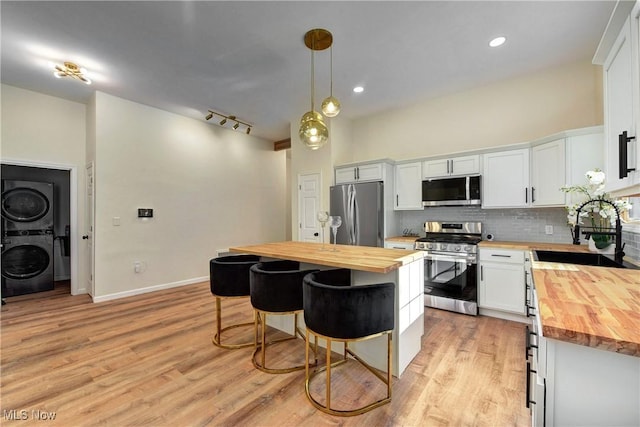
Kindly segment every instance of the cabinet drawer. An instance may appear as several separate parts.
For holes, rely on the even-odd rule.
[[[480,248],[480,261],[487,261],[509,263],[515,263],[524,264],[525,255],[524,251],[517,250],[499,249],[488,249]]]

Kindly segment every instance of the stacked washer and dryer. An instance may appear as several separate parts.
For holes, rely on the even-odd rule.
[[[2,219],[1,290],[2,298],[49,290],[54,288],[53,246],[54,242],[54,190],[53,183],[16,180],[2,180],[2,198],[1,213]]]

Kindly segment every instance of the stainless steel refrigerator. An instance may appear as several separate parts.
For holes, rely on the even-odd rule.
[[[362,246],[372,246],[383,247],[384,237],[383,182],[369,182],[363,183],[338,185],[330,187],[330,215],[338,215],[342,217],[342,223],[337,232],[337,243]],[[333,243],[333,237],[331,233],[331,240]]]

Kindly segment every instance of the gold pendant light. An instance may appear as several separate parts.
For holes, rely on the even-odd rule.
[[[340,111],[340,103],[337,98],[333,97],[333,77],[332,73],[333,69],[332,60],[332,45],[330,48],[330,96],[323,101],[321,106],[322,112],[325,116],[330,118],[338,115]]]
[[[303,115],[300,122],[299,136],[303,143],[310,149],[315,150],[323,146],[327,141],[329,136],[327,127],[324,122],[321,114],[315,111],[314,106],[314,53],[318,50],[324,50],[331,46],[332,42],[332,34],[328,31],[324,29],[312,29],[305,34],[304,39],[305,44],[311,51],[311,110]]]

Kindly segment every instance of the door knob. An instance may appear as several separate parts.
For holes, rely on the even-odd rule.
[[[87,235],[83,235],[82,238],[84,240],[86,240],[90,237]]]
[[[319,233],[317,232],[313,234],[315,235],[313,236],[318,237],[319,235]]]

